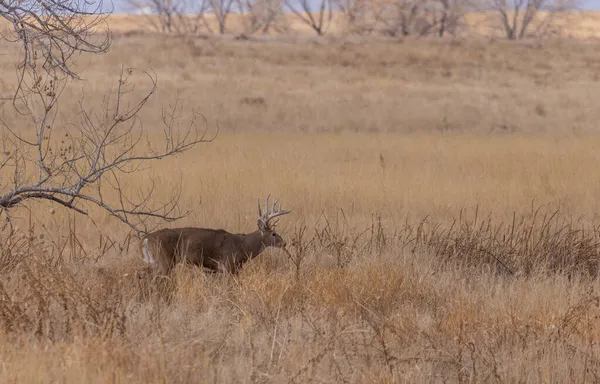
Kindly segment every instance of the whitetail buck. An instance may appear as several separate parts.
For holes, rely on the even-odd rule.
[[[280,235],[274,230],[277,220],[271,221],[277,217],[291,212],[281,209],[281,204],[277,210],[277,200],[275,200],[271,211],[269,213],[269,197],[267,197],[264,214],[261,210],[259,199],[258,204],[258,231],[246,234],[233,234],[221,229],[213,229],[189,227],[172,229],[162,229],[148,234],[142,237],[140,244],[142,254],[144,261],[156,267],[159,273],[167,275],[177,263],[186,262],[203,267],[211,271],[223,270],[233,273],[237,273],[243,264],[257,256],[268,247],[285,248],[286,243]]]

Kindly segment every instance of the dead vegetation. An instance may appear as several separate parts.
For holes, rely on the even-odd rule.
[[[285,38],[271,40],[193,39],[147,35],[115,38],[109,53],[89,62],[83,59],[86,80],[65,90],[58,118],[73,120],[67,111],[78,109],[77,101],[84,86],[87,105],[100,105],[103,97],[110,94],[115,81],[106,79],[107,73],[117,78],[122,66],[155,70],[160,85],[152,99],[148,101],[142,121],[149,130],[153,121],[159,121],[165,106],[162,100],[174,100],[177,95],[205,115],[212,130],[217,122],[222,132],[276,131],[297,132],[474,133],[573,133],[595,133],[599,115],[595,100],[600,92],[600,55],[593,43],[573,43],[557,40],[546,43],[475,40],[440,41],[407,39],[403,41],[368,39],[313,40]],[[13,114],[4,116],[8,124],[26,124]],[[135,98],[141,97],[142,89],[136,89],[130,96]],[[132,81],[143,81],[136,76]]]
[[[527,378],[542,381],[549,377],[564,381],[597,380],[598,374],[595,318],[599,313],[599,297],[594,293],[597,288],[597,232],[562,223],[560,215],[534,212],[507,224],[477,219],[475,211],[446,230],[421,222],[391,230],[376,219],[362,231],[346,223],[323,220],[310,230],[300,226],[288,233],[297,268],[280,254],[249,265],[236,279],[228,275],[203,275],[199,268],[179,266],[168,279],[152,282],[135,278],[133,261],[110,258],[101,269],[88,261],[69,261],[68,250],[44,245],[44,239],[26,234],[19,264],[6,263],[3,252],[0,311],[3,338],[4,381],[27,381],[31,379],[72,381],[82,377],[98,382],[127,379],[134,382],[234,381],[303,382],[315,380],[357,382],[442,379],[463,382],[505,382]],[[55,364],[56,356],[69,357],[69,366]],[[26,352],[8,346],[23,343],[27,346]],[[19,231],[12,238],[23,239]],[[498,265],[501,256],[505,265]]]
[[[175,94],[197,105],[210,122],[218,120],[222,135],[202,148],[129,175],[122,191],[135,195],[154,179],[154,198],[168,200],[174,185],[180,186],[179,205],[192,214],[174,224],[221,228],[241,232],[254,226],[255,206],[244,203],[270,191],[289,203],[292,213],[280,229],[290,254],[272,249],[246,265],[238,276],[205,275],[197,268],[179,265],[168,278],[149,280],[136,277],[142,260],[118,221],[93,205],[86,219],[34,200],[12,211],[13,230],[0,236],[0,382],[364,382],[427,381],[486,382],[550,381],[569,382],[598,381],[598,289],[600,182],[596,163],[600,142],[597,136],[598,52],[594,45],[562,41],[505,43],[492,40],[375,40],[282,38],[270,40],[187,39],[139,35],[117,37],[109,53],[87,65],[82,83],[88,103],[100,103],[113,84],[105,78],[108,72],[119,73],[122,65],[155,69],[160,84],[141,116],[150,144],[160,143],[162,102]],[[70,120],[81,92],[78,87],[65,87],[57,122]],[[3,121],[28,133],[34,133],[5,103],[1,110]],[[0,56],[0,69],[12,68],[7,56]]]

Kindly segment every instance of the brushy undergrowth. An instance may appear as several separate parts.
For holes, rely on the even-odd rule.
[[[299,226],[289,234],[289,254],[274,252],[247,265],[241,275],[204,275],[199,268],[179,266],[169,278],[139,279],[135,272],[141,265],[123,244],[101,240],[105,254],[100,251],[77,257],[78,242],[75,230],[61,241],[52,241],[31,228],[25,233],[16,230],[2,237],[0,276],[0,324],[5,342],[0,354],[4,362],[3,381],[51,380],[76,381],[188,382],[210,380],[233,382],[350,382],[431,381],[490,382],[600,379],[600,362],[596,342],[600,329],[594,319],[600,314],[597,280],[599,243],[597,227],[537,210],[506,223],[464,214],[447,227],[426,220],[389,230],[377,216],[367,228],[359,230],[346,223],[342,214],[334,218],[322,217],[313,227]],[[53,365],[51,361],[69,356],[74,365],[68,368]],[[23,356],[7,346],[21,343],[28,346]]]

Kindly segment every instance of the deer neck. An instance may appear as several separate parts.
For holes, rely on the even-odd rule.
[[[244,250],[247,255],[251,259],[257,256],[262,252],[263,252],[266,247],[264,244],[263,239],[262,232],[259,230],[248,234],[244,234],[243,236]]]

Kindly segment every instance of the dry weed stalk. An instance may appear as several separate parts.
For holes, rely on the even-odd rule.
[[[290,243],[290,247],[293,249],[291,253],[287,248],[283,248],[287,254],[294,266],[294,272],[296,280],[299,281],[301,274],[301,267],[304,260],[307,256],[307,252],[314,246],[314,238],[306,242],[305,236],[307,227],[304,225],[297,228],[294,234],[291,239]]]
[[[465,266],[488,266],[496,273],[512,275],[516,274],[528,276],[541,272],[565,274],[569,276],[578,275],[597,276],[600,258],[600,233],[597,226],[584,227],[583,222],[579,225],[560,216],[558,211],[547,213],[540,207],[519,218],[515,215],[510,223],[494,223],[490,217],[484,220],[479,219],[477,209],[473,219],[464,218],[462,213],[456,222],[446,229],[433,225],[428,225],[424,222],[419,227],[414,243],[431,249],[444,262],[457,262]]]

